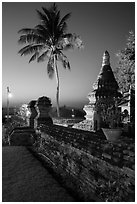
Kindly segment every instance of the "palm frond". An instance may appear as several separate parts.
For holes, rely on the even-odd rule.
[[[57,4],[55,3],[54,2],[50,9],[50,11],[57,13],[58,9],[57,11]]]
[[[46,40],[51,38],[51,35],[49,31],[48,27],[47,27],[44,25],[38,24],[40,25],[36,25],[35,28],[37,30],[37,34],[38,34],[44,38]]]
[[[35,25],[35,30],[36,28],[38,33],[40,33],[44,38],[44,35],[46,39],[48,36],[49,39],[53,38],[53,30],[54,28],[53,23],[51,18],[49,21],[49,22],[44,21],[40,24],[36,26]]]
[[[72,43],[73,41],[73,35],[71,34],[68,34],[64,35],[61,37],[60,38],[58,41],[57,47],[61,49],[62,50],[74,49],[75,45],[74,47],[74,43]]]
[[[59,26],[63,26],[61,25],[68,20],[70,18],[71,14],[72,13],[69,13],[65,15],[61,20]]]
[[[28,45],[19,50],[18,53],[22,55],[21,56],[23,55],[24,51],[30,48],[30,46],[34,45],[32,44],[33,45]]]
[[[48,16],[44,14],[38,10],[36,10],[39,17],[41,21],[43,21],[47,23],[49,22],[49,20]]]
[[[58,54],[57,57],[58,55],[58,60],[62,62],[62,64],[65,69],[69,69],[70,70],[71,69],[69,61],[67,57],[66,57],[60,50]]]
[[[41,29],[42,32],[42,30],[46,31],[45,34],[47,31],[48,35],[53,36],[53,30],[54,28],[53,23],[54,15],[51,14],[51,12],[48,12],[48,14],[44,14],[38,10],[37,11],[37,12],[41,20],[41,26],[43,26],[43,29]]]
[[[29,63],[32,61],[33,61],[38,57],[39,53],[37,52],[30,58]]]
[[[41,44],[32,44],[28,45],[19,50],[19,52],[17,53],[21,54],[21,57],[23,55],[32,54],[36,52],[39,52],[43,47],[43,45]]]
[[[48,55],[50,51],[48,50],[45,51],[45,52],[40,55],[37,59],[37,62],[42,62],[47,58],[49,58],[49,55]]]
[[[78,48],[80,49],[84,47],[83,44],[83,43],[81,39],[79,35],[78,37],[76,34],[67,34],[63,36],[64,38],[64,40],[63,49],[66,50],[70,49],[73,48],[71,49]]]
[[[47,7],[42,7],[43,10],[48,20],[51,18],[51,14],[49,10],[50,9],[45,8]]]
[[[56,2],[55,4],[54,2],[49,9],[50,16],[55,15],[56,15],[58,11],[57,6]]]
[[[55,37],[56,41],[55,42],[56,45],[60,43],[64,38],[63,35],[64,37],[64,33],[66,33],[67,29],[67,25],[64,21],[64,25],[63,23],[62,27],[60,27],[58,26],[56,31],[55,32]]]
[[[65,22],[61,25],[63,26],[57,26],[60,28],[58,29],[60,32],[62,36],[65,32],[66,33],[68,27],[66,22]]]
[[[39,35],[35,34],[26,34],[28,35],[25,34],[23,35],[21,35],[18,41],[19,44],[30,43],[28,44],[37,43],[37,44],[40,43],[44,43],[45,42],[44,38]]]
[[[74,44],[68,43],[70,44],[65,45],[63,48],[64,51],[71,50],[69,49],[74,49],[75,48]]]
[[[60,25],[59,27],[60,19],[60,11],[58,11],[56,15],[55,14],[53,22],[54,32],[55,37],[56,39],[56,35],[57,37],[60,32]]]
[[[58,11],[56,15],[55,21],[54,24],[57,25],[59,24],[60,16],[60,11]]]
[[[60,11],[57,10],[57,8],[56,4],[53,4],[49,10],[44,7],[42,7],[42,8],[44,12],[45,18],[46,16],[45,22],[43,18],[43,22],[42,22],[45,26],[46,24],[47,29],[48,29],[50,34],[53,35],[55,27],[57,26],[55,25],[58,25],[60,18]]]
[[[35,29],[27,28],[22,28],[24,29],[20,29],[18,32],[18,34],[31,34],[35,32]]]

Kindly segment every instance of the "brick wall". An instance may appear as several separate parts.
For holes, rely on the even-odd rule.
[[[114,201],[134,201],[135,170],[134,151],[134,142],[132,138],[122,138],[116,143],[111,143],[106,140],[103,134],[100,134],[67,128],[55,125],[51,126],[45,126],[40,128],[41,135],[37,141],[34,146],[34,150],[43,160],[49,164],[52,169],[64,179],[66,185],[74,191],[85,201]]]

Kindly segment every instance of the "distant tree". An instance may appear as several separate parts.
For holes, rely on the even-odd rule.
[[[72,110],[71,109],[66,107],[66,106],[60,108],[60,113],[61,117],[68,118],[70,118],[72,114]]]
[[[40,24],[37,25],[33,28],[25,28],[21,29],[18,33],[21,34],[19,41],[19,43],[24,44],[28,44],[18,52],[22,55],[20,56],[25,55],[32,54],[32,56],[29,61],[30,62],[36,59],[38,63],[47,59],[48,59],[47,68],[48,77],[53,78],[54,72],[56,76],[57,86],[56,98],[57,106],[57,111],[58,117],[60,116],[59,109],[59,76],[57,64],[57,61],[61,61],[64,68],[70,70],[70,64],[66,55],[64,55],[63,51],[74,47],[81,48],[82,46],[82,42],[80,38],[80,37],[75,34],[67,33],[67,25],[66,21],[70,18],[70,13],[66,14],[61,20],[60,16],[60,12],[57,8],[56,4],[55,3],[48,9],[42,6],[43,12],[41,12],[37,10],[38,15],[40,19]]]
[[[133,32],[131,32],[133,31],[129,32],[129,35],[127,39],[126,46],[123,50],[120,51],[116,54],[118,58],[118,62],[119,66],[115,69],[114,73],[119,85],[119,88],[123,91],[121,92],[125,92],[129,90],[129,88],[135,89],[135,36]]]

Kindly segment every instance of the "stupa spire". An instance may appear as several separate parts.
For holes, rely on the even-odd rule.
[[[103,55],[102,66],[103,67],[105,65],[110,65],[110,56],[107,50],[106,50]]]
[[[103,57],[102,66],[99,74],[97,78],[97,81],[93,84],[93,88],[96,94],[96,98],[97,96],[100,97],[109,97],[118,95],[118,88],[119,88],[116,80],[110,65],[110,56],[108,52],[109,51],[105,51],[103,55]]]

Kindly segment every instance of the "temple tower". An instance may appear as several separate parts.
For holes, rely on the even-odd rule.
[[[93,88],[97,99],[100,98],[113,97],[117,97],[119,94],[118,90],[119,88],[117,82],[115,78],[112,70],[110,64],[110,56],[108,52],[109,51],[105,51],[103,55],[102,66],[99,74],[97,78],[97,81],[93,84]]]
[[[101,129],[105,124],[106,126],[107,115],[105,116],[106,113],[108,108],[109,108],[113,105],[114,107],[115,103],[115,99],[119,97],[121,97],[121,92],[120,94],[118,84],[115,78],[112,70],[110,64],[110,56],[108,52],[109,51],[105,51],[103,55],[102,66],[99,74],[97,78],[97,81],[93,84],[93,88],[95,93],[96,99],[96,103],[95,112],[96,117],[94,117],[94,121],[97,125],[96,126],[97,130]]]
[[[106,103],[108,104],[110,103],[111,105],[114,101],[114,98],[120,96],[120,94],[118,91],[119,88],[110,65],[110,56],[108,52],[109,51],[105,51],[103,55],[102,64],[101,69],[96,81],[93,85],[93,91],[88,94],[89,104],[84,106],[83,110],[86,112],[86,116],[84,117],[87,119],[73,126],[75,128],[82,129],[90,131],[94,131],[99,130],[102,128],[103,121],[103,117],[102,116],[103,110],[99,107],[101,103],[105,105],[101,107],[105,108],[103,109],[107,108]]]

